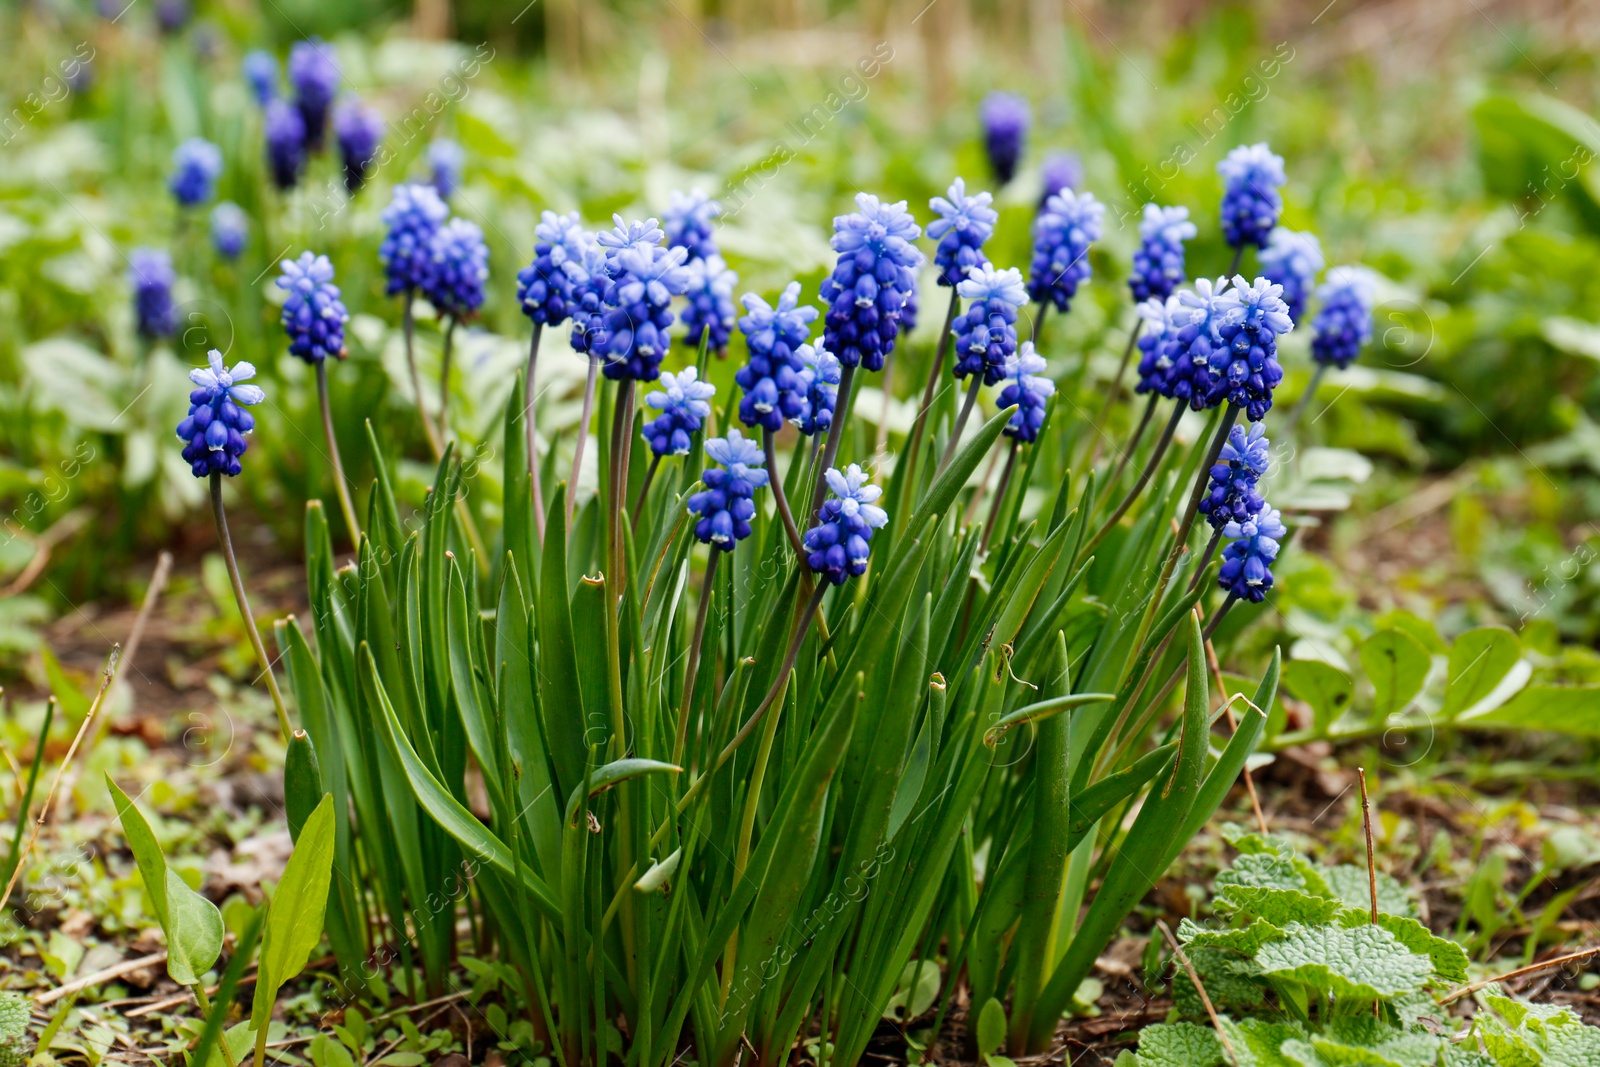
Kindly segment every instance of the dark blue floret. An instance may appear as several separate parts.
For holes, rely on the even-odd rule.
[[[1016,96],[1001,92],[993,92],[985,99],[980,110],[986,152],[997,179],[1003,185],[1009,182],[1014,175],[1022,153],[1031,118],[1030,108],[1026,101]]]
[[[294,102],[304,122],[306,142],[310,150],[319,152],[324,143],[329,114],[342,75],[332,46],[318,38],[313,37],[296,43],[291,49],[288,62],[288,79],[294,91]]]
[[[704,447],[708,458],[722,465],[707,468],[702,476],[705,489],[690,496],[687,502],[688,511],[698,517],[693,532],[697,539],[723,551],[731,551],[737,543],[751,533],[750,521],[755,513],[753,495],[755,490],[769,484],[769,473],[764,468],[764,452],[753,440],[745,439],[738,428],[731,428],[726,438],[709,439]]]
[[[210,219],[210,229],[212,244],[217,253],[227,259],[238,258],[248,238],[248,217],[238,205],[230,201],[224,201],[213,208]]]
[[[698,368],[691,366],[678,373],[663,372],[660,377],[661,390],[646,395],[646,405],[661,411],[660,415],[643,426],[643,434],[655,454],[659,456],[688,454],[693,434],[699,431],[711,411],[710,400],[715,394],[715,386],[708,382],[698,381]]]
[[[1272,231],[1267,245],[1259,254],[1262,276],[1282,287],[1282,297],[1294,322],[1301,325],[1307,299],[1315,282],[1316,276],[1325,265],[1319,239],[1311,232],[1293,231],[1280,226]]]
[[[668,207],[662,217],[662,225],[669,248],[684,248],[688,255],[686,263],[692,265],[696,260],[708,258],[719,253],[713,235],[712,220],[722,213],[721,203],[710,199],[698,189],[688,194],[675,190],[670,194]]]
[[[172,289],[176,279],[168,252],[140,247],[129,254],[129,277],[133,290],[137,330],[142,337],[149,339],[169,336],[176,330],[176,318],[172,294]]]
[[[465,157],[460,145],[451,140],[440,138],[430,143],[428,150],[428,159],[431,177],[430,182],[441,199],[448,200],[461,183]]]
[[[180,206],[192,207],[210,200],[214,194],[215,184],[222,171],[223,163],[222,155],[217,146],[202,138],[196,137],[183,141],[174,152],[172,159],[173,168],[168,181],[169,190]]]
[[[1002,409],[1016,405],[1016,410],[1002,433],[1023,443],[1031,443],[1037,440],[1045,417],[1047,400],[1057,390],[1054,381],[1044,376],[1046,361],[1035,353],[1032,341],[1025,341],[1007,366],[1004,379],[1007,383],[998,397],[998,406]]]
[[[992,206],[993,196],[986,191],[967,196],[963,179],[957,177],[944,197],[934,197],[929,206],[939,217],[927,225],[927,236],[937,242],[934,259],[938,274],[938,285],[954,288],[966,277],[969,270],[980,267],[988,262],[981,249],[993,233],[999,215]]]
[[[1140,302],[1150,299],[1164,300],[1186,280],[1184,242],[1196,236],[1197,228],[1188,219],[1188,209],[1183,207],[1161,207],[1154,204],[1146,204],[1140,227],[1141,243],[1133,258],[1129,284],[1134,300]]]
[[[208,354],[209,367],[192,369],[189,376],[196,388],[191,392],[189,412],[176,428],[177,437],[186,443],[182,454],[196,477],[207,477],[214,473],[233,477],[241,472],[240,458],[249,447],[245,438],[254,429],[254,418],[241,407],[260,403],[266,396],[258,386],[242,384],[255,375],[255,368],[247,362],[240,362],[230,369],[225,366],[220,352],[213,349]]]
[[[735,374],[736,381],[744,393],[739,408],[739,419],[747,426],[776,431],[787,421],[797,421],[805,416],[808,403],[798,349],[809,340],[810,326],[817,316],[815,307],[798,305],[800,284],[792,281],[785,289],[775,309],[756,294],[747,292],[742,299],[748,313],[739,319],[739,326],[747,340],[750,361]]]
[[[868,483],[866,474],[857,464],[850,464],[844,473],[830,467],[825,473],[825,480],[833,495],[823,503],[815,526],[806,531],[803,540],[809,568],[832,585],[841,585],[851,576],[859,576],[865,572],[869,557],[869,543],[874,531],[888,523],[887,513],[875,504],[882,491],[880,487]]]
[[[670,309],[672,296],[683,294],[689,276],[682,266],[687,252],[682,248],[668,249],[659,244],[664,235],[654,219],[627,224],[617,215],[613,232],[599,234],[598,242],[606,251],[608,282],[604,288],[603,309],[597,321],[592,317],[588,326],[590,351],[604,358],[602,372],[612,380],[654,381],[659,375],[659,367],[671,347],[669,329],[675,319]]]
[[[836,355],[844,366],[862,366],[871,371],[882,370],[884,359],[895,347],[907,297],[914,286],[914,270],[922,265],[923,256],[912,244],[921,234],[904,201],[886,205],[870,194],[857,193],[858,212],[836,217],[832,248],[840,254],[833,271],[821,284],[821,297],[828,306],[824,327],[824,346]]]
[[[1028,295],[1036,304],[1052,303],[1059,311],[1066,311],[1078,288],[1091,274],[1088,252],[1090,245],[1102,236],[1104,206],[1090,193],[1077,194],[1070,190],[1063,190],[1048,201],[1044,212],[1035,219],[1033,230],[1033,250],[1028,281]]]
[[[1223,551],[1218,581],[1220,586],[1236,597],[1256,603],[1261,602],[1273,587],[1271,565],[1279,552],[1280,540],[1288,533],[1277,511],[1264,503],[1259,513],[1242,522],[1230,521],[1222,529],[1223,536],[1232,539]]]
[[[1363,346],[1370,340],[1372,334],[1373,304],[1375,286],[1370,272],[1357,267],[1338,267],[1329,272],[1328,280],[1318,293],[1322,305],[1313,322],[1312,357],[1320,364],[1344,369],[1357,359]]]
[[[1028,300],[1020,271],[1015,268],[997,270],[989,263],[971,273],[957,288],[958,294],[967,300],[966,311],[952,322],[952,331],[956,339],[953,372],[957,379],[980,373],[985,384],[993,385],[1003,378],[1017,348],[1016,324],[1018,309]]]
[[[488,276],[488,251],[481,230],[476,224],[464,219],[452,218],[432,236],[429,248],[429,268],[422,290],[439,315],[448,315],[459,321],[475,313],[483,304]]]
[[[344,358],[344,324],[349,319],[338,286],[333,283],[334,270],[327,256],[306,251],[296,260],[282,260],[282,272],[276,284],[288,293],[281,314],[281,323],[289,339],[289,351],[313,366],[329,357]]]
[[[371,109],[357,102],[342,106],[335,116],[335,130],[344,170],[346,188],[351,193],[358,191],[365,183],[371,164],[376,154],[383,127],[382,119]]]
[[[829,429],[832,422],[842,370],[839,360],[819,344],[815,345],[801,345],[796,352],[800,365],[800,376],[806,399],[806,411],[800,418],[792,420],[802,435],[811,436]]]
[[[1259,421],[1272,406],[1274,389],[1281,383],[1283,371],[1277,360],[1277,338],[1292,331],[1293,323],[1280,296],[1281,288],[1260,277],[1248,286],[1242,276],[1236,276],[1227,295],[1233,297],[1233,309],[1219,323],[1218,335],[1224,347],[1222,358],[1212,358],[1209,365],[1210,387],[1205,407],[1215,406],[1224,400],[1243,409],[1250,421]]]
[[[387,230],[379,249],[379,257],[385,269],[387,295],[423,288],[428,281],[431,269],[431,245],[433,238],[450,213],[431,186],[402,183],[394,188],[391,201],[380,216]]]
[[[1248,245],[1265,246],[1278,222],[1283,206],[1279,190],[1286,180],[1282,158],[1273,154],[1265,142],[1253,145],[1236,147],[1217,167],[1224,180],[1225,188],[1220,210],[1223,233],[1229,245],[1238,248]]]
[[[1081,160],[1076,154],[1059,152],[1048,155],[1041,169],[1042,190],[1038,205],[1042,212],[1051,197],[1066,189],[1075,190],[1082,186],[1084,178]]]
[[[263,50],[252,50],[243,57],[242,71],[257,103],[263,107],[278,95],[279,66],[275,57]]]
[[[263,121],[266,157],[274,185],[281,190],[293,188],[298,182],[306,161],[306,131],[304,121],[299,111],[289,103],[280,99],[272,99],[266,105]]]
[[[1244,522],[1261,511],[1265,504],[1256,488],[1268,468],[1270,441],[1264,436],[1265,426],[1258,422],[1246,429],[1237,425],[1233,427],[1219,454],[1218,462],[1211,467],[1206,491],[1197,508],[1215,530],[1231,522]]]
[[[551,210],[545,210],[535,231],[536,240],[532,262],[517,274],[517,300],[523,311],[533,322],[552,326],[561,324],[568,316],[573,284],[563,265],[569,261],[582,262],[584,246],[592,240],[584,233],[577,211],[563,216]]]
[[[736,317],[732,294],[739,276],[729,269],[720,255],[713,254],[704,258],[690,260],[687,266],[686,303],[678,318],[686,330],[685,340],[692,347],[698,347],[704,338],[707,350],[720,354],[725,352]]]

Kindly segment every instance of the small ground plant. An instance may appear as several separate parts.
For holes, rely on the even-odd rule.
[[[1240,856],[1216,878],[1213,906],[1218,921],[1201,925],[1185,919],[1178,929],[1173,991],[1175,1020],[1142,1031],[1137,1055],[1124,1054],[1139,1067],[1322,1067],[1359,1064],[1371,1067],[1581,1067],[1600,1062],[1600,1028],[1585,1026],[1569,1008],[1528,1004],[1502,993],[1497,985],[1467,986],[1468,957],[1459,944],[1431,933],[1416,917],[1416,907],[1403,887],[1389,876],[1352,865],[1325,866],[1306,860],[1283,838],[1251,832],[1230,837]],[[1468,991],[1478,993],[1478,1011],[1469,1019],[1458,1018],[1448,1006]]]

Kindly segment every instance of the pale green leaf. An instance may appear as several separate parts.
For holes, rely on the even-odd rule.
[[[1441,713],[1448,718],[1466,711],[1487,697],[1504,678],[1519,658],[1521,651],[1520,641],[1510,631],[1495,627],[1483,627],[1464,632],[1451,647],[1449,658],[1449,677]]]
[[[1373,715],[1379,722],[1406,709],[1423,688],[1431,663],[1430,655],[1415,638],[1398,629],[1382,629],[1367,638],[1360,646],[1361,667],[1375,688]]]
[[[1139,1067],[1220,1067],[1225,1062],[1223,1048],[1213,1029],[1189,1023],[1180,1022],[1169,1024],[1158,1024],[1147,1027],[1139,1034]]]
[[[302,971],[311,952],[321,940],[334,852],[334,812],[331,794],[326,795],[306,821],[267,911],[250,1029],[257,1030],[268,1024],[278,989]]]
[[[1340,996],[1371,1000],[1421,990],[1433,974],[1433,963],[1428,957],[1414,953],[1385,928],[1370,925],[1351,928],[1332,926],[1307,926],[1296,924],[1285,932],[1285,937],[1263,943],[1254,959],[1268,977],[1299,982]]]

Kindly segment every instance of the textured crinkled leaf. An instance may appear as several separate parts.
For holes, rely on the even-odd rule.
[[[1184,918],[1180,923],[1177,937],[1187,946],[1212,948],[1232,952],[1245,957],[1254,957],[1267,942],[1287,936],[1286,931],[1264,920],[1257,920],[1243,929],[1218,929],[1202,927]]]
[[[1321,867],[1318,873],[1333,896],[1349,907],[1370,910],[1369,872],[1365,866],[1341,864]],[[1392,877],[1382,872],[1377,872],[1378,904],[1380,912],[1415,918],[1417,912],[1415,903],[1402,885]]]
[[[1138,1054],[1140,1067],[1220,1067],[1224,1062],[1223,1048],[1214,1031],[1208,1027],[1181,1022],[1170,1024],[1158,1024],[1147,1027],[1140,1033]]]
[[[1263,885],[1226,884],[1221,886],[1214,904],[1218,911],[1229,914],[1235,921],[1259,918],[1281,928],[1294,921],[1315,925],[1333,921],[1345,908],[1344,903],[1297,890]]]
[[[1203,984],[1214,1008],[1220,1012],[1255,1010],[1265,1005],[1264,988],[1260,981],[1259,970],[1252,960],[1242,958],[1224,949],[1191,946],[1187,954]],[[1182,1016],[1195,1019],[1205,1019],[1205,1006],[1185,968],[1179,967],[1173,977],[1172,994],[1175,1005]]]
[[[1403,1067],[1435,1067],[1444,1041],[1438,1037],[1422,1029],[1404,1029],[1364,1011],[1357,1015],[1337,1015],[1329,1020],[1323,1033],[1312,1038],[1313,1044],[1329,1063],[1368,1062],[1360,1059],[1348,1060],[1328,1056],[1321,1045],[1325,1042],[1333,1046],[1368,1051]]]
[[[1219,1020],[1232,1045],[1238,1061],[1238,1067],[1294,1067],[1293,1062],[1282,1054],[1281,1047],[1287,1041],[1305,1038],[1305,1031],[1298,1022],[1248,1018],[1237,1021],[1223,1017]]]
[[[1547,1067],[1600,1067],[1600,1028],[1584,1025],[1575,1020],[1567,1025],[1553,1025],[1548,1028],[1544,1062]]]
[[[1314,891],[1305,873],[1291,858],[1271,853],[1262,852],[1240,855],[1231,868],[1218,874],[1214,883],[1217,893],[1231,886],[1262,887],[1310,894]]]
[[[1263,943],[1254,958],[1268,977],[1298,981],[1333,994],[1370,1000],[1420,990],[1433,974],[1432,960],[1409,949],[1387,930],[1373,925],[1352,928],[1295,924],[1285,931],[1285,937]]]
[[[1431,961],[1436,977],[1441,981],[1452,984],[1464,983],[1468,977],[1468,958],[1463,948],[1453,941],[1435,935],[1415,919],[1380,912],[1378,924],[1414,953],[1427,956]]]
[[[1236,824],[1228,824],[1223,829],[1223,836],[1227,843],[1242,855],[1268,854],[1278,856],[1285,859],[1291,859],[1297,855],[1295,848],[1288,838],[1274,834],[1265,834],[1254,831],[1245,832]]]

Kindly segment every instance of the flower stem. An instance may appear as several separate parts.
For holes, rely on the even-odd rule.
[[[414,288],[407,288],[403,300],[403,332],[407,362],[420,420],[427,440],[436,461],[442,459],[443,449],[433,425],[426,413],[415,353]]]
[[[525,376],[525,406],[524,417],[534,519],[537,538],[542,545],[545,531],[545,515],[540,482],[540,466],[537,453],[535,373],[542,335],[543,323],[534,323]]]
[[[922,442],[926,432],[926,425],[941,375],[951,336],[951,327],[958,308],[959,296],[953,287],[949,304],[936,350],[936,354],[924,392],[921,405],[914,421],[904,461],[907,465],[907,484],[915,475]]]
[[[1244,245],[1242,244],[1235,248],[1227,276],[1230,279],[1237,274],[1241,264],[1244,251]]]
[[[590,355],[581,414],[577,430],[577,436],[571,473],[566,498],[566,523],[569,529],[572,523],[583,456],[594,405],[598,361]]]
[[[766,466],[769,473],[769,481],[778,512],[788,538],[797,555],[803,559],[804,555],[803,545],[788,503],[786,497],[781,479],[777,476],[777,466],[774,430],[764,430],[763,438]]]
[[[631,515],[632,528],[637,531],[638,522],[645,505],[651,485],[658,469],[662,458],[660,454],[653,453]]]
[[[798,655],[801,646],[819,606],[830,585],[820,581],[795,621],[795,630],[784,659],[770,689],[756,710],[724,748],[706,774],[696,784],[713,774],[726,762],[755,729],[771,706],[781,696]]]
[[[1111,515],[1079,553],[1079,558],[1083,558],[1097,546],[1126,513],[1141,493],[1159,466],[1170,443],[1184,410],[1184,404],[1181,400],[1175,402],[1173,411],[1153,452],[1135,483]]]
[[[839,441],[845,429],[848,407],[856,366],[848,365],[843,367],[835,401],[834,417],[828,431],[821,462],[813,471],[813,486],[810,506],[807,513],[808,523],[821,507],[825,490],[825,471],[833,467],[837,456]]]
[[[713,583],[716,566],[723,551],[713,546],[705,569],[692,637],[689,648],[672,758],[674,764],[681,765],[686,744],[687,732],[694,689],[701,657],[704,634],[710,607],[713,597]]]
[[[1048,311],[1052,305],[1051,301],[1047,300],[1040,305],[1038,314],[1034,317],[1030,332],[1030,341],[1037,347],[1042,331],[1042,327]]]
[[[966,424],[976,403],[978,393],[983,383],[983,374],[975,372],[972,376],[965,400],[954,425],[949,441],[936,470],[936,476],[946,468],[956,454]]]
[[[293,732],[272,668],[272,664],[251,611],[231,540],[222,497],[222,475],[216,471],[210,474],[210,491],[213,514],[224,559],[228,570],[236,601],[275,708],[283,738],[287,743]]]
[[[1092,466],[1098,457],[1104,436],[1104,423],[1120,392],[1121,384],[1131,360],[1132,355],[1145,321],[1141,317],[1136,322],[1128,338],[1117,373],[1107,393],[1100,411],[1095,420],[1090,453],[1085,466]]]
[[[328,446],[335,486],[341,509],[353,545],[360,546],[361,530],[350,494],[332,421],[327,372],[327,360],[317,361],[316,370],[319,402],[324,433]]]
[[[1000,510],[1006,495],[1019,452],[1020,439],[1013,438],[1011,448],[994,495],[990,512],[979,547],[980,554],[987,552],[990,541],[996,527]]]
[[[453,336],[457,323],[455,316],[447,316],[447,322],[442,341],[442,354],[439,391],[439,438],[441,442],[449,440],[449,429],[447,416],[449,399],[449,381],[452,358]]]
[[[1319,363],[1310,380],[1305,391],[1298,399],[1283,427],[1281,434],[1286,439],[1291,438],[1298,424],[1313,398],[1327,369],[1328,365]]]

